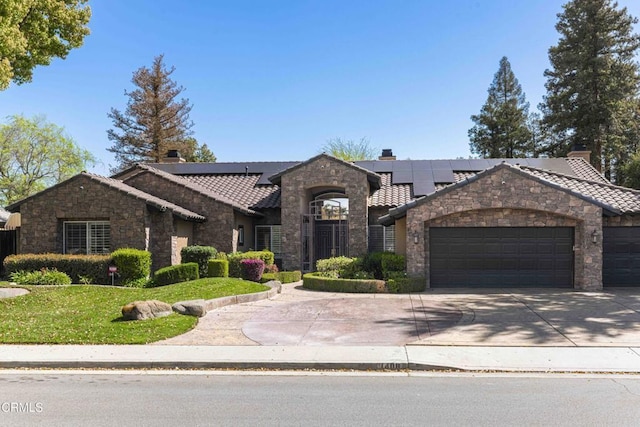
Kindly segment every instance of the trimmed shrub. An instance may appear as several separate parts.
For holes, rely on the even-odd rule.
[[[151,286],[163,286],[193,280],[199,279],[199,267],[197,263],[186,263],[165,267],[160,269],[155,272]]]
[[[274,253],[266,250],[258,251],[238,252],[231,254],[226,255],[229,262],[229,277],[242,277],[242,269],[241,264],[242,260],[249,259],[259,259],[263,261],[265,265],[273,265],[275,257],[274,258]]]
[[[51,269],[43,268],[44,269],[33,271],[20,271],[10,274],[11,280],[21,285],[55,286],[56,285],[70,285],[72,282],[70,277],[66,274],[55,269]]]
[[[279,270],[278,266],[276,264],[273,264],[269,265],[265,265],[265,268],[264,273],[277,273]]]
[[[207,277],[208,261],[211,259],[216,257],[218,253],[217,249],[211,246],[204,246],[194,245],[181,248],[181,259],[183,264],[194,262],[198,264],[200,277]]]
[[[242,277],[243,279],[256,282],[260,282],[264,269],[265,263],[260,259],[245,259],[241,261]]]
[[[362,262],[364,270],[369,272],[373,274],[376,279],[383,279],[382,260],[385,252],[372,252],[365,255]]]
[[[303,287],[312,290],[334,292],[357,293],[382,293],[386,291],[385,285],[384,281],[374,279],[364,280],[348,279],[325,277],[319,275],[319,273],[308,273],[303,276]]]
[[[302,280],[302,273],[299,271],[281,271],[276,273],[266,273],[268,272],[263,273],[262,277],[260,281],[261,283],[265,283],[269,281],[274,280],[281,282],[282,284],[298,282],[298,281]]]
[[[299,271],[281,271],[277,273],[276,274],[276,280],[277,280],[284,284],[289,283],[293,283],[302,280],[302,273]]]
[[[112,260],[118,269],[119,282],[125,286],[138,287],[144,286],[150,275],[151,271],[151,253],[147,251],[130,248],[123,248],[115,251],[111,254]]]
[[[40,270],[44,268],[53,269],[63,272],[69,276],[73,283],[86,283],[107,284],[111,283],[108,273],[108,267],[111,261],[111,256],[107,255],[80,255],[58,254],[21,254],[7,256],[4,261],[4,266],[7,277],[12,273],[20,271],[33,271]]]
[[[389,293],[408,293],[421,292],[426,289],[426,279],[423,277],[414,278],[406,277],[402,277],[398,278],[392,279],[387,279],[386,286]]]
[[[211,259],[208,263],[208,277],[229,277],[229,262],[224,259]]]
[[[381,266],[383,277],[386,278],[392,273],[405,271],[405,256],[399,255],[392,253],[383,253],[381,261]]]
[[[316,263],[316,267],[318,272],[321,276],[337,278],[342,277],[342,278],[353,275],[353,274],[358,267],[353,265],[357,262],[357,258],[351,258],[343,256],[335,257],[319,260]]]

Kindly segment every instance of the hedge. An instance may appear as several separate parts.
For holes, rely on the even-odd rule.
[[[211,259],[216,257],[218,253],[217,249],[211,246],[204,246],[194,245],[181,248],[181,263],[189,263],[194,262],[198,264],[200,277],[207,277],[208,261]]]
[[[263,261],[265,265],[270,265],[274,264],[275,257],[273,252],[265,250],[259,251],[238,252],[231,254],[226,255],[229,262],[229,276],[238,278],[242,277],[241,261],[245,259],[259,259]]]
[[[357,293],[407,293],[420,292],[424,290],[426,286],[426,278],[406,278],[393,279],[386,282],[378,279],[338,279],[319,276],[318,273],[308,273],[303,276],[303,287],[308,289],[321,291],[334,292]]]
[[[313,290],[333,292],[358,293],[382,293],[386,292],[385,285],[385,281],[374,279],[363,280],[359,279],[339,279],[319,276],[318,273],[308,273],[303,276],[303,287],[307,289]]]
[[[193,280],[199,279],[199,267],[197,263],[186,263],[166,267],[159,269],[154,274],[153,280],[150,284],[150,286],[163,286]]]
[[[107,255],[76,255],[54,254],[51,253],[47,254],[24,254],[7,256],[4,261],[4,266],[7,277],[12,273],[20,271],[35,271],[45,269],[53,269],[66,274],[71,278],[72,283],[103,284],[110,284],[111,281],[107,271],[111,261],[111,256]]]
[[[229,262],[224,259],[213,259],[208,262],[208,270],[207,277],[229,277]]]
[[[140,287],[146,284],[151,272],[151,253],[147,251],[130,248],[124,248],[114,251],[111,255],[113,262],[118,269],[117,275],[120,283],[126,286],[131,286]]]
[[[421,292],[426,289],[426,279],[422,277],[415,278],[405,277],[406,278],[390,279],[386,281],[386,286],[389,293],[410,293]]]
[[[294,283],[302,280],[302,273],[297,270],[295,271],[282,271],[275,273],[263,273],[262,277],[260,281],[261,283],[265,283],[273,280],[278,281],[283,284],[290,283]]]

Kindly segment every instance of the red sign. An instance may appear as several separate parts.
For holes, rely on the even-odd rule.
[[[117,267],[115,266],[109,266],[108,269],[109,273],[113,273],[117,272]]]

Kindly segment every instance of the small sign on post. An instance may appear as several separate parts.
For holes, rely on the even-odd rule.
[[[117,267],[113,265],[110,265],[108,268],[108,273],[111,278],[112,285],[113,287],[114,283],[115,276],[117,272]]]

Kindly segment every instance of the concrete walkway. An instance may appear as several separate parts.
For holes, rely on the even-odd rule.
[[[471,346],[567,347],[640,346],[640,291],[633,289],[619,289],[602,292],[582,292],[567,290],[533,289],[467,290],[433,290],[411,295],[325,293],[305,290],[298,284],[283,285],[282,293],[271,299],[225,307],[210,312],[200,320],[195,329],[183,335],[160,342],[155,345],[288,346],[400,346],[406,345]]]

